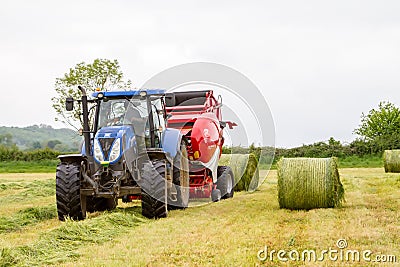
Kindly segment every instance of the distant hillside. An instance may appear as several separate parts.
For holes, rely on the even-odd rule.
[[[82,137],[78,135],[76,131],[67,128],[59,129],[55,129],[47,125],[42,124],[40,125],[35,125],[21,128],[19,127],[10,127],[0,126],[0,144],[7,145],[16,144],[21,150],[45,148],[47,147],[61,151],[77,151],[81,143]]]

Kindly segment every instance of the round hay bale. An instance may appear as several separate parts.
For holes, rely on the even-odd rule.
[[[235,181],[235,191],[253,191],[257,189],[259,185],[259,174],[258,163],[257,159],[253,153],[249,154],[222,154],[219,163],[220,166],[227,166],[231,167],[234,175]]]
[[[340,180],[336,158],[282,158],[278,163],[278,196],[280,208],[284,208],[294,210],[308,210],[318,208],[331,208],[339,206],[344,198],[344,190]]]
[[[385,150],[383,156],[384,164],[384,168],[386,173],[400,173],[400,150]]]

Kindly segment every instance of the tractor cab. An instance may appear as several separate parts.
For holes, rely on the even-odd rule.
[[[109,92],[96,92],[92,95],[96,104],[93,132],[94,133],[93,148],[93,155],[95,160],[98,164],[110,166],[119,163],[122,154],[131,149],[135,155],[149,148],[162,148],[161,143],[162,133],[165,129],[165,119],[163,90],[149,90],[147,91],[131,91]]]

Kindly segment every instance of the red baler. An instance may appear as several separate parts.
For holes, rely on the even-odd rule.
[[[218,201],[218,194],[214,194],[218,188],[218,179],[223,173],[218,166],[219,159],[222,152],[222,147],[224,143],[223,130],[227,125],[232,129],[237,124],[230,122],[222,121],[221,106],[222,108],[222,101],[221,97],[215,98],[211,89],[206,91],[192,91],[167,93],[165,98],[167,115],[167,127],[179,129],[187,143],[190,177],[190,198],[209,198],[211,195],[214,201]],[[234,178],[230,177],[228,192],[228,197],[233,195],[233,188]],[[227,168],[223,166],[223,171]]]

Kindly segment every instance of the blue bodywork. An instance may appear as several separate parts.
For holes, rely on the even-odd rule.
[[[136,140],[134,132],[131,126],[111,126],[107,127],[102,128],[96,133],[95,138],[95,142],[98,141],[103,138],[113,138],[114,140],[113,144],[111,145],[110,149],[111,151],[117,139],[120,139],[121,144],[120,149],[120,154],[118,158],[110,162],[110,164],[112,164],[118,162],[120,158],[121,158],[123,153],[122,149],[128,149],[132,147],[136,148]],[[109,161],[110,154],[108,157],[103,159],[106,161]],[[101,163],[96,158],[94,159],[99,163]],[[104,151],[102,151],[103,155],[104,158]],[[125,141],[125,143],[121,142]]]
[[[128,149],[132,149],[135,155],[138,153],[138,145],[133,127],[129,125],[124,125],[120,126],[111,126],[103,127],[94,135],[94,142],[98,142],[100,148],[103,150],[101,143],[102,139],[114,139],[112,144],[109,148],[109,151],[101,151],[103,156],[104,162],[100,162],[96,157],[94,157],[95,161],[99,164],[106,162],[107,164],[112,165],[119,162],[121,158]],[[169,128],[164,130],[161,136],[160,148],[171,157],[174,158],[180,150],[180,146],[182,138],[182,135],[180,131],[176,129]],[[103,94],[103,97],[130,97],[140,95],[141,90],[134,91],[120,91],[98,92],[93,93],[92,97],[98,97],[99,94]],[[119,157],[112,161],[109,160],[112,149],[117,139],[120,139]],[[145,90],[147,95],[164,95],[166,90],[159,89]],[[82,155],[86,155],[84,143],[81,150]],[[94,150],[94,145],[93,143],[91,153],[93,157],[95,155]]]
[[[182,137],[182,135],[180,131],[176,129],[170,128],[168,128],[163,132],[162,137],[162,146],[164,151],[170,154],[170,156],[174,158],[176,155],[179,150],[180,152],[180,148]]]

